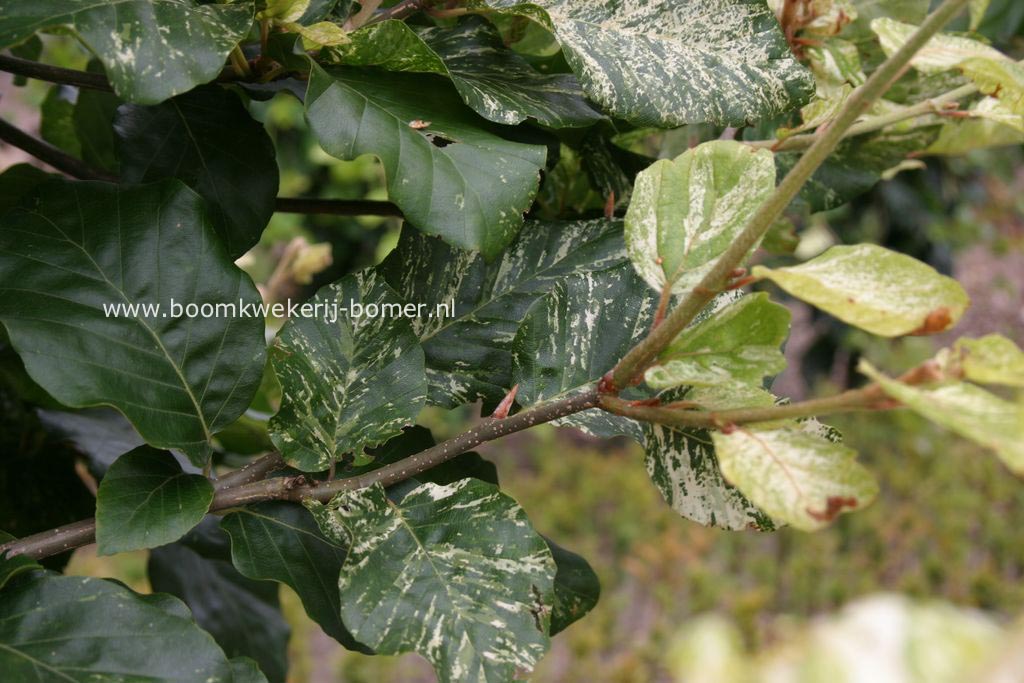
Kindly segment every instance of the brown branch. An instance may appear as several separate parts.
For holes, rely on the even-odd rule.
[[[94,168],[45,141],[35,138],[6,122],[0,118],[0,140],[26,152],[59,171],[73,177],[81,179],[116,181],[116,177],[102,170]]]
[[[103,74],[59,67],[8,55],[0,55],[0,71],[6,72],[38,80],[96,90],[113,92],[113,88],[107,77]],[[223,83],[238,82],[239,78],[229,70],[224,70],[214,81]]]
[[[240,469],[235,470],[228,473],[218,479],[215,486],[218,491],[229,488],[241,486],[265,479],[272,472],[283,468],[287,465],[279,453],[271,453],[255,460]]]
[[[89,180],[98,180],[115,183],[119,181],[117,176],[104,170],[93,167],[48,143],[32,136],[0,119],[0,140],[20,149],[67,175],[78,179]],[[349,216],[369,215],[402,217],[402,212],[395,204],[386,201],[291,198],[280,197],[275,199],[275,211],[285,213],[318,214]]]
[[[247,504],[271,500],[298,501],[309,498],[325,501],[342,492],[360,489],[379,483],[385,487],[407,480],[481,444],[491,440],[597,406],[598,393],[594,386],[575,395],[531,408],[504,419],[488,419],[460,435],[392,464],[359,476],[309,484],[304,476],[280,477],[219,488],[209,511],[217,512]],[[95,519],[77,522],[0,545],[0,554],[23,555],[38,559],[92,543],[95,538]],[[242,483],[248,476],[241,474],[248,469],[271,471],[276,468],[275,456],[267,456],[242,469],[227,475],[221,480],[232,478]]]

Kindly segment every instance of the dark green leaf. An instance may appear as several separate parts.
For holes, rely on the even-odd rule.
[[[518,0],[487,0],[487,5],[510,12],[527,14],[553,29],[568,62],[588,94],[608,112],[636,124],[669,127],[706,121],[721,124],[741,124],[787,112],[803,104],[814,91],[810,73],[795,60],[770,8],[760,0],[701,0],[628,3],[621,0],[600,4],[582,3],[571,0],[537,0],[526,5]]]
[[[229,661],[233,675],[232,683],[268,683],[267,678],[259,668],[257,662],[246,657],[237,657]]]
[[[144,441],[123,415],[110,408],[93,408],[74,412],[45,409],[36,410],[42,426],[54,437],[67,441],[81,454],[86,458],[90,472],[97,480],[102,479],[110,465],[120,456],[142,445]]]
[[[74,126],[82,151],[82,159],[88,164],[115,173],[119,172],[119,160],[117,154],[113,124],[116,110],[122,102],[116,95],[98,90],[79,89],[72,118]],[[91,72],[102,73],[102,65],[96,60],[91,60],[86,69]]]
[[[600,585],[598,577],[587,561],[582,557],[564,548],[548,538],[544,537],[557,567],[554,588],[554,601],[551,617],[550,636],[555,635],[583,617],[595,607],[600,595]]]
[[[125,414],[150,445],[183,450],[196,465],[203,466],[210,452],[209,438],[243,413],[260,380],[265,354],[262,319],[246,316],[172,317],[171,300],[180,305],[256,305],[260,298],[248,276],[235,266],[219,244],[198,196],[175,180],[137,188],[120,188],[109,184],[54,180],[41,187],[6,217],[0,229],[0,316],[31,377],[66,406],[112,405]],[[161,304],[160,312],[136,310],[130,317],[106,316],[103,306]]]
[[[118,584],[96,578],[42,575],[21,581],[5,590],[0,606],[0,668],[6,680],[19,683],[52,683],[56,681],[87,683],[98,681],[130,680],[151,683],[180,683],[184,680],[208,683],[233,683],[231,666],[211,636],[198,628],[183,605],[174,598],[164,595],[141,596]]]
[[[415,650],[431,661],[441,681],[508,681],[519,670],[530,671],[547,650],[555,566],[545,542],[532,528],[520,506],[493,486],[468,478],[446,487],[426,482],[410,492],[397,504],[390,501],[381,485],[337,495],[329,504],[307,503],[325,534],[339,543],[354,543],[339,576],[342,618],[354,635],[381,653],[396,654]]]
[[[0,216],[19,203],[22,198],[30,194],[37,187],[55,176],[29,164],[16,164],[4,170],[0,177]]]
[[[333,156],[345,160],[372,153],[381,160],[386,176],[389,198],[399,206],[408,221],[426,234],[436,235],[461,248],[477,250],[494,259],[515,237],[538,189],[539,173],[546,160],[546,147],[509,141],[489,131],[481,120],[466,108],[448,83],[437,77],[346,68],[325,70],[314,65],[305,100],[307,118],[322,147]]]
[[[252,4],[206,4],[198,6],[191,0],[117,0],[115,4],[85,0],[0,0],[0,49],[16,45],[40,31],[51,29],[66,29],[79,38],[102,62],[115,91],[125,100],[145,104],[156,103],[214,79],[223,67],[228,54],[249,30],[253,17]]]
[[[406,227],[395,249],[380,266],[386,280],[407,302],[425,305],[424,314],[411,320],[425,351],[431,402],[448,408],[481,398],[494,405],[512,386],[511,342],[519,324],[533,302],[552,289],[557,282],[574,273],[585,273],[604,269],[626,260],[621,222],[596,220],[565,223],[527,222],[516,241],[498,260],[488,264],[480,255],[459,251]],[[438,314],[438,304],[455,307]]]
[[[73,117],[75,103],[69,98],[75,94],[73,90],[61,85],[55,85],[50,88],[41,106],[40,135],[46,141],[72,156],[80,159],[82,155],[81,145],[74,126]]]
[[[353,33],[350,42],[334,49],[331,54],[343,63],[381,66],[390,70],[434,73],[450,77],[463,101],[481,116],[496,123],[515,125],[530,117],[543,125],[555,128],[589,126],[605,118],[588,104],[576,77],[570,74],[541,74],[515,52],[506,48],[500,35],[492,24],[480,17],[468,17],[454,27],[428,27],[415,30],[403,22],[391,20],[374,24]]]
[[[257,661],[260,668],[273,683],[284,683],[287,671],[287,646],[290,630],[280,611],[277,584],[247,578],[238,572],[231,563],[229,536],[222,531],[216,518],[210,515],[178,542],[155,549],[150,553],[147,572],[153,590],[173,594],[188,605],[198,625],[211,634],[229,657],[247,656]]]
[[[635,271],[631,263],[624,261],[607,269],[569,276],[557,283],[551,292],[532,306],[521,324],[513,342],[513,382],[519,385],[518,402],[525,406],[558,399],[579,391],[602,377],[649,331],[658,303],[657,298]],[[629,435],[638,440],[642,438],[638,425],[631,420],[594,409],[562,419],[561,424],[569,424],[599,436]]]
[[[214,489],[210,481],[201,475],[186,474],[170,453],[143,446],[118,458],[109,468],[98,489],[96,512],[96,538],[99,554],[106,555],[144,548],[153,548],[179,539],[203,519],[213,499]]]
[[[426,392],[423,352],[407,319],[393,312],[392,306],[401,312],[403,305],[377,272],[369,271],[349,276],[320,290],[310,304],[323,307],[317,317],[293,317],[280,332],[271,357],[283,391],[281,408],[269,423],[271,437],[288,463],[305,471],[321,471],[347,456],[358,456],[365,447],[375,446],[400,433],[403,427],[413,423],[425,402]],[[363,306],[363,314],[358,316],[355,306]]]
[[[43,51],[43,44],[38,36],[33,36],[27,40],[10,48],[10,51],[13,56],[32,61],[38,61]],[[15,75],[12,80],[14,86],[23,87],[28,81],[27,77],[20,75]]]
[[[222,522],[222,528],[231,536],[231,554],[234,565],[242,574],[252,579],[282,582],[295,591],[309,616],[329,635],[351,650],[369,653],[369,649],[355,640],[341,621],[338,576],[348,552],[345,544],[335,542],[324,537],[308,511],[295,503],[271,502],[247,507],[227,515]]]
[[[238,258],[258,241],[273,212],[279,181],[274,147],[263,126],[254,120],[234,93],[216,86],[208,86],[174,98],[155,106],[123,105],[118,108],[114,124],[121,161],[122,180],[133,184],[175,177],[196,190],[211,207],[216,229],[232,258]]]

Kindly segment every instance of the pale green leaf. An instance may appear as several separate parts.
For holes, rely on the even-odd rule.
[[[486,123],[468,110],[448,83],[438,77],[347,68],[324,69],[313,65],[305,101],[307,119],[325,152],[347,161],[364,154],[374,154],[382,161],[390,199],[400,207],[407,221],[428,235],[438,235],[457,247],[479,251],[492,260],[514,239],[535,196],[547,152],[545,146],[509,141],[488,130]]]
[[[1014,113],[994,97],[986,97],[970,107],[967,111],[973,118],[949,120],[944,124],[937,139],[926,150],[927,154],[962,156],[973,150],[1024,144],[1024,116]]]
[[[289,463],[304,471],[323,471],[333,463],[362,453],[363,448],[381,444],[414,422],[426,399],[425,357],[408,319],[403,316],[404,307],[391,288],[373,270],[354,274],[320,290],[308,304],[315,315],[292,318],[281,331],[270,355],[283,392],[281,407],[268,426],[272,440]]]
[[[784,369],[786,364],[780,348],[789,333],[790,313],[785,307],[770,301],[766,293],[757,293],[740,298],[702,322],[685,330],[660,354],[658,364],[648,369],[644,376],[650,386],[659,390],[685,385],[758,384],[764,377],[776,374]]]
[[[908,256],[872,244],[862,244],[851,246],[835,246],[816,258],[796,266],[773,269],[757,265],[752,272],[754,277],[770,279],[790,294],[819,308],[843,321],[877,335],[891,337],[912,334],[931,334],[940,332],[956,324],[969,304],[969,299],[961,286],[953,279],[940,274],[931,267]]]
[[[353,543],[339,578],[342,619],[356,638],[384,654],[417,651],[433,664],[440,681],[481,682],[509,681],[519,672],[530,672],[546,651],[556,568],[547,544],[532,528],[521,507],[495,487],[471,478],[446,486],[426,482],[405,495],[399,503],[391,502],[381,485],[337,495],[327,506],[307,502],[325,535],[338,542]]]
[[[887,377],[882,374],[864,360],[858,368],[881,386],[885,393],[929,420],[949,429],[959,435],[993,450],[1013,472],[1024,475],[1024,404],[1009,402],[975,385],[963,382],[949,382],[928,386],[912,386]]]
[[[984,16],[988,9],[991,0],[969,0],[968,6],[970,18],[969,27],[971,31],[976,31],[984,20]]]
[[[487,5],[509,12],[527,14],[553,29],[568,62],[589,96],[607,111],[634,124],[672,127],[688,123],[738,124],[772,117],[804,104],[814,89],[810,75],[793,57],[772,12],[765,3],[746,0],[690,0],[686,2],[629,3],[619,0],[602,3],[582,3],[571,0],[540,0],[526,5],[517,0],[488,0]]]
[[[102,183],[53,180],[41,186],[0,222],[0,316],[31,377],[62,403],[73,408],[107,404],[121,410],[151,446],[183,450],[197,467],[205,464],[211,451],[209,439],[243,413],[259,384],[265,360],[263,319],[240,314],[239,302],[252,307],[261,301],[249,277],[232,263],[216,236],[200,197],[176,180],[136,187],[123,187]],[[192,317],[171,309],[171,301],[181,306],[221,307],[222,314]],[[121,309],[121,315],[107,314],[103,306],[134,306],[142,304],[160,306],[160,310]]]
[[[512,343],[513,363],[513,383],[518,385],[517,401],[524,406],[556,400],[580,391],[602,377],[649,331],[658,299],[636,274],[631,264],[624,262],[604,270],[572,275],[557,283],[552,291],[532,306],[520,326]],[[576,426],[591,434],[606,437],[623,434],[642,439],[638,423],[595,408],[563,419],[556,423]]]
[[[955,343],[954,351],[958,356],[958,360],[966,379],[980,383],[999,384],[1024,388],[1024,352],[1011,340],[1001,335],[993,334],[977,339],[961,338]]]
[[[96,539],[100,556],[164,545],[179,539],[203,519],[213,499],[215,489],[205,476],[185,473],[170,453],[142,446],[114,460],[101,481],[97,493],[96,518]]]
[[[746,225],[750,217],[775,188],[775,165],[772,153],[733,141],[712,141],[689,150],[675,159],[658,161],[637,176],[631,203],[627,212],[625,232],[628,252],[638,272],[651,287],[660,292],[669,285],[675,294],[686,294],[703,278]]]
[[[976,84],[983,93],[996,97],[1004,107],[1019,116],[1024,114],[1024,65],[1009,60],[1004,57],[998,59],[975,57],[966,60],[959,65],[964,74]]]
[[[141,596],[118,583],[90,577],[39,575],[5,589],[0,605],[0,668],[6,681],[21,683],[92,683],[96,681],[145,681],[149,683],[180,683],[184,680],[208,683],[235,683],[231,665],[212,637],[197,626],[185,606],[173,597],[164,594]],[[186,662],[188,671],[183,679],[183,666]]]
[[[977,40],[945,34],[940,34],[930,39],[912,58],[911,63],[919,71],[932,73],[956,68],[966,60],[975,57],[983,57],[995,60],[1007,60],[1007,57],[997,50]],[[890,56],[900,49],[917,30],[917,26],[887,18],[880,18],[871,22],[871,28],[877,35],[884,51]]]
[[[672,509],[682,516],[703,525],[735,530],[753,529],[770,530],[775,529],[775,522],[740,491],[726,481],[719,466],[711,433],[706,430],[686,430],[653,423],[643,423],[646,468],[653,482]]]
[[[871,474],[857,462],[855,451],[805,429],[793,427],[769,430],[749,430],[738,428],[730,433],[718,432],[713,433],[714,444],[724,476],[771,517],[806,531],[823,528],[839,514],[864,507],[874,499],[878,491],[877,484]]]
[[[519,324],[532,304],[569,276],[607,269],[626,262],[621,222],[604,220],[567,222],[527,221],[516,240],[498,259],[490,263],[478,254],[458,250],[408,227],[403,228],[399,243],[379,268],[385,279],[406,302],[424,306],[424,314],[410,320],[425,352],[431,403],[449,408],[481,399],[494,406],[513,386],[511,345]]]
[[[108,3],[89,0],[0,0],[0,49],[12,46],[43,30],[66,29],[79,38],[102,63],[115,92],[123,99],[131,102],[153,104],[215,79],[224,67],[228,54],[248,32],[254,16],[251,3],[198,5],[191,0],[112,0]]]
[[[331,51],[331,56],[342,63],[381,66],[390,70],[434,73],[449,77],[465,103],[481,116],[496,123],[512,125],[531,118],[543,125],[553,127],[585,127],[605,118],[587,103],[582,88],[572,74],[544,74],[536,70],[523,58],[505,46],[496,28],[483,18],[468,17],[454,27],[425,27],[415,29],[403,22],[392,20],[376,23],[353,32],[349,43]]]

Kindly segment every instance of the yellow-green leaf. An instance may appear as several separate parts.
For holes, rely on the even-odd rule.
[[[1009,60],[1005,58],[995,59],[984,57],[974,57],[964,61],[960,67],[964,74],[977,84],[981,91],[996,98],[1013,113],[1019,115],[1024,114],[1024,65]]]
[[[911,386],[885,376],[863,360],[858,369],[880,385],[887,395],[901,402],[922,416],[966,438],[993,450],[1002,461],[1015,473],[1024,475],[1024,405],[1007,401],[975,385],[963,382],[948,382],[927,387]]]
[[[959,355],[959,363],[966,378],[976,382],[1014,386],[1024,388],[1024,352],[1011,340],[1000,335],[993,334],[977,339],[965,338],[958,340],[954,348]]]
[[[945,34],[940,34],[929,40],[923,48],[916,53],[910,63],[921,72],[939,72],[956,68],[966,60],[975,57],[981,57],[998,60],[1007,60],[1007,57],[997,50],[977,40]],[[887,18],[880,18],[871,22],[871,28],[877,34],[882,47],[886,54],[890,56],[901,48],[917,30],[917,26]]]
[[[961,286],[953,279],[940,274],[931,267],[908,256],[872,244],[862,244],[851,246],[836,246],[817,257],[797,266],[773,269],[758,265],[752,270],[754,276],[771,280],[790,294],[811,304],[852,325],[881,336],[893,337],[910,334],[931,334],[946,330],[958,321],[969,304],[969,299]]]
[[[724,476],[755,504],[775,519],[784,521],[801,530],[812,531],[824,527],[840,513],[862,508],[876,498],[878,487],[872,475],[856,461],[856,452],[811,430],[791,427],[761,431],[736,430],[731,433],[715,432],[712,437]]]
[[[775,166],[772,152],[732,141],[711,141],[689,150],[675,159],[658,161],[637,176],[632,199],[626,218],[627,249],[637,271],[651,287],[660,292],[667,284],[677,294],[685,294],[700,281],[747,223],[750,217],[775,188]]]

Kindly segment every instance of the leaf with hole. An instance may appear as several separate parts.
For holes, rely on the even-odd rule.
[[[349,68],[322,69],[314,64],[305,98],[306,116],[323,149],[339,159],[350,160],[364,154],[376,154],[385,170],[389,198],[400,207],[407,221],[428,235],[435,235],[460,248],[480,251],[487,259],[494,259],[514,239],[532,202],[547,155],[546,147],[504,139],[464,105],[450,85],[438,77]],[[429,121],[427,128],[410,125],[418,121]]]
[[[281,331],[271,356],[283,393],[281,407],[268,426],[272,440],[288,463],[304,471],[324,471],[337,462],[360,455],[364,448],[381,444],[414,422],[425,402],[427,388],[423,352],[408,320],[400,314],[404,307],[390,287],[372,270],[349,276],[320,290],[308,305],[321,308],[315,316],[292,318]]]
[[[328,505],[307,502],[325,535],[338,543],[354,543],[339,576],[342,619],[356,637],[384,655],[417,651],[432,663],[440,681],[507,681],[519,671],[530,671],[547,650],[555,571],[555,564],[544,540],[534,531],[520,506],[493,486],[470,478],[447,486],[425,483],[408,492],[398,504],[390,501],[381,485],[337,495]]]
[[[241,415],[258,387],[266,354],[262,319],[238,315],[239,303],[252,307],[261,300],[249,277],[232,263],[214,232],[200,197],[175,180],[139,187],[121,187],[103,183],[54,180],[43,185],[6,215],[0,229],[0,318],[32,378],[63,404],[77,408],[105,404],[121,410],[150,445],[183,451],[200,468],[209,458],[211,436]],[[236,315],[191,316],[171,303],[213,311],[217,307],[235,307]]]
[[[870,243],[850,246],[836,246],[800,265],[772,269],[756,265],[751,272],[757,278],[769,279],[793,296],[813,305],[845,322],[880,336],[893,337],[911,334],[936,334],[956,325],[970,303],[964,289],[952,278],[939,274],[935,269],[911,257]]]

